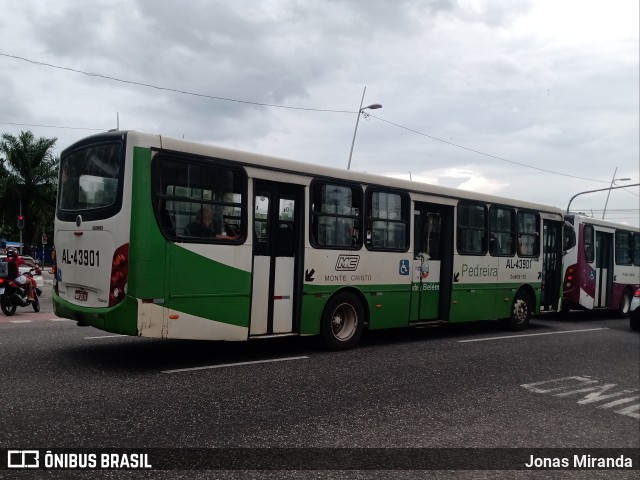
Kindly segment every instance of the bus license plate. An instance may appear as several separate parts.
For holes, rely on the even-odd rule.
[[[88,292],[83,290],[76,290],[75,293],[75,299],[81,301],[87,301],[88,297]]]

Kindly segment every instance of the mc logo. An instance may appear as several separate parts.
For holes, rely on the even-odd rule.
[[[353,271],[357,270],[358,265],[359,261],[359,255],[339,255],[337,261],[335,268],[336,271]]]

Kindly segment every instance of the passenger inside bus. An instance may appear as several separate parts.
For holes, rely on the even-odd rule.
[[[193,237],[200,237],[211,238],[215,236],[215,234],[211,226],[213,218],[211,211],[207,208],[202,208],[197,211],[195,219],[185,228],[185,235]]]
[[[194,221],[187,225],[184,231],[185,236],[204,238],[208,238],[230,240],[237,240],[240,236],[240,232],[220,220],[215,221],[212,213],[209,208],[203,207],[196,214]]]

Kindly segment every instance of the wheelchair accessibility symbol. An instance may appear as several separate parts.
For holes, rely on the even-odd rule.
[[[400,260],[399,269],[399,274],[404,276],[408,276],[410,273],[410,267],[409,260],[404,259],[406,260]]]

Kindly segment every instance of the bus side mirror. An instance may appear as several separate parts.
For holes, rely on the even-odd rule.
[[[576,236],[575,231],[573,227],[570,223],[565,222],[563,233],[563,254],[565,254],[574,247],[576,246]]]

